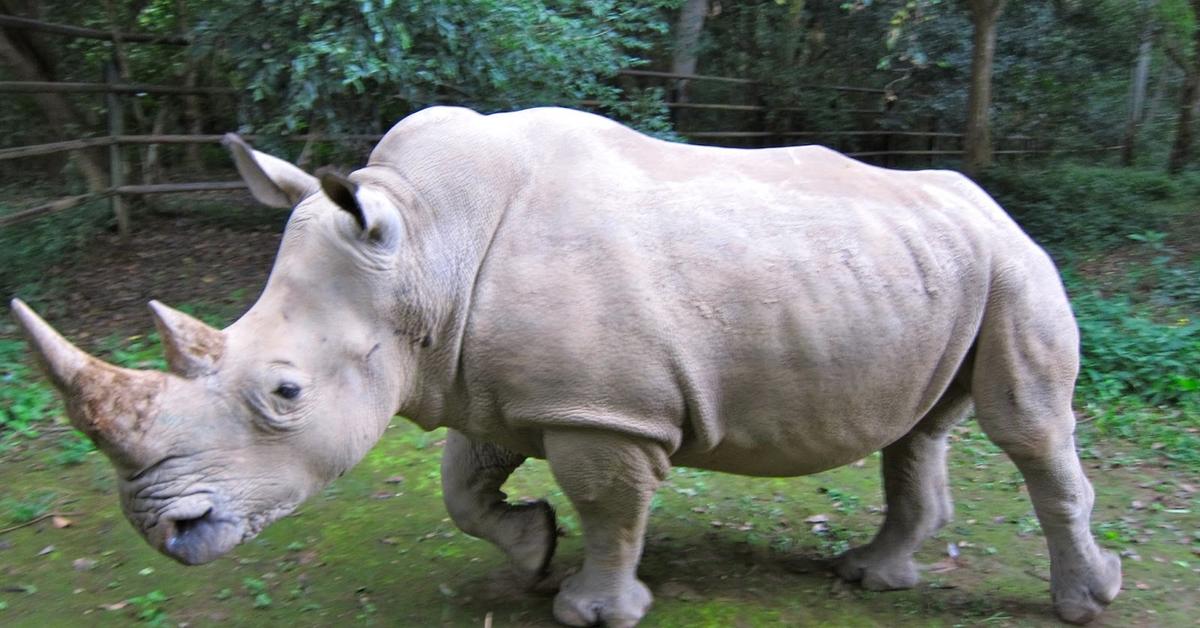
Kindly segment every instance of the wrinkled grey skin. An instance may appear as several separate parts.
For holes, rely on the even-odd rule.
[[[220,332],[157,303],[152,306],[171,364],[171,374],[118,370],[76,350],[18,301],[13,309],[70,405],[72,419],[104,448],[119,472],[123,508],[151,544],[184,563],[206,563],[244,541],[359,461],[397,412],[426,428],[450,427],[442,469],[446,506],[461,529],[496,543],[531,580],[544,571],[554,549],[554,513],[545,502],[509,505],[499,487],[526,457],[545,458],[584,526],[585,560],[581,570],[563,582],[553,612],[563,624],[633,626],[649,609],[652,593],[635,577],[652,494],[673,464],[752,475],[802,475],[836,467],[882,449],[887,517],[875,540],[838,558],[836,573],[873,590],[912,587],[918,579],[912,552],[952,516],[945,467],[946,432],[974,406],[983,429],[1020,467],[1048,540],[1055,608],[1064,620],[1081,623],[1093,619],[1120,589],[1120,561],[1097,547],[1088,528],[1093,494],[1074,449],[1071,401],[1077,367],[1078,333],[1059,278],[1049,258],[977,187],[954,172],[887,172],[814,146],[751,151],[664,144],[592,115],[553,108],[484,116],[458,108],[432,108],[403,120],[377,145],[366,167],[348,176],[312,176],[230,138],[229,146],[254,195],[271,206],[296,206],[264,294],[240,320]]]

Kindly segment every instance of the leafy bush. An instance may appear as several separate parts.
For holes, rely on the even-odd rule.
[[[1164,230],[1170,217],[1161,211],[1150,211],[1150,205],[1193,198],[1200,185],[1195,176],[1174,178],[1155,170],[1121,169],[1069,165],[1037,170],[1008,168],[990,170],[979,181],[1035,240],[1060,254],[1098,250],[1124,243],[1129,234]]]
[[[1182,317],[1164,322],[1157,321],[1146,308],[1137,306],[1126,296],[1102,297],[1094,290],[1076,290],[1072,300],[1082,337],[1080,387],[1081,394],[1096,401],[1114,403],[1132,399],[1154,405],[1191,405],[1200,410],[1197,400],[1200,396],[1200,321]]]
[[[593,100],[615,106],[623,91],[607,81],[621,69],[645,62],[641,57],[668,31],[668,8],[677,5],[679,0],[648,0],[631,4],[609,0],[569,0],[551,3],[540,0],[451,0],[402,2],[373,0],[350,4],[329,0],[300,3],[273,3],[270,11],[263,11],[258,3],[220,1],[203,4],[198,31],[201,47],[226,54],[236,65],[233,79],[248,88],[254,100],[244,109],[255,128],[272,133],[298,131],[313,127],[362,133],[430,104],[461,104],[485,111]],[[632,110],[650,117],[628,120],[638,126],[645,122],[652,130],[665,122],[663,111]]]
[[[22,290],[28,296],[33,283],[43,276],[46,267],[74,251],[85,241],[109,225],[111,218],[106,202],[94,201],[85,205],[16,225],[0,228],[0,297]],[[0,197],[0,217],[16,211],[18,207]],[[33,198],[47,199],[62,195],[61,191],[47,190]],[[0,196],[9,197],[29,192],[19,192],[14,188],[0,190]]]
[[[1126,293],[1105,298],[1096,287],[1068,276],[1068,285],[1081,334],[1081,366],[1076,392],[1077,401],[1095,421],[1100,433],[1158,452],[1173,460],[1192,466],[1200,465],[1200,322],[1195,315],[1177,308],[1166,310],[1154,307],[1153,298],[1145,303],[1137,303]]]

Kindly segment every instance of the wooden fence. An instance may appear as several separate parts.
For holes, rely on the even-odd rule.
[[[109,187],[54,200],[0,217],[0,228],[99,199],[109,199],[121,238],[127,240],[132,230],[125,196],[244,189],[241,181],[218,181],[183,183],[129,184],[125,178],[128,164],[122,148],[133,145],[203,144],[220,143],[222,135],[186,134],[131,135],[124,132],[125,113],[121,96],[136,94],[185,95],[212,97],[237,95],[233,87],[158,85],[125,82],[118,75],[117,50],[114,44],[114,58],[105,65],[103,82],[40,82],[0,81],[0,94],[61,93],[106,95],[107,135],[0,149],[0,162],[57,153],[108,148]],[[831,140],[835,148],[854,138],[874,138],[880,149],[842,151],[857,158],[880,159],[887,165],[896,157],[926,157],[963,155],[962,134],[936,131],[879,130],[816,131],[790,128],[791,114],[804,114],[802,107],[769,107],[758,95],[763,86],[751,79],[630,69],[621,72],[621,80],[651,82],[667,86],[684,82],[711,82],[743,88],[753,102],[745,103],[672,101],[663,103],[673,112],[730,112],[757,115],[757,130],[682,129],[679,134],[695,142],[765,146],[792,145],[811,139]],[[0,27],[30,30],[62,36],[151,45],[186,46],[191,43],[188,37],[97,30],[0,14]],[[845,95],[878,100],[878,106],[849,103],[843,114],[881,117],[898,96],[886,89],[835,85],[806,85],[801,88],[824,90],[839,96]],[[996,151],[997,155],[1021,155],[1048,152],[1028,137],[1012,136],[998,141],[1019,144],[1015,147]],[[325,142],[380,139],[380,135],[298,135],[281,138],[286,140]],[[915,138],[925,142],[920,149],[894,147],[895,138]],[[768,114],[785,121],[782,127],[768,128]],[[600,107],[598,100],[575,103],[583,107]],[[948,140],[957,143],[952,149],[939,144]]]

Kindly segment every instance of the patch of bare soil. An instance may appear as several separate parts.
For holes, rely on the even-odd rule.
[[[144,333],[153,328],[147,305],[152,298],[174,306],[199,303],[235,311],[249,306],[261,291],[272,266],[284,224],[284,216],[255,205],[241,194],[228,199],[234,213],[222,212],[223,219],[210,213],[179,211],[140,214],[135,222],[135,232],[129,244],[122,244],[115,233],[100,234],[69,261],[49,268],[41,285],[45,293],[37,301],[39,312],[65,335],[87,349],[106,338]],[[248,219],[237,219],[237,211],[247,212]]]

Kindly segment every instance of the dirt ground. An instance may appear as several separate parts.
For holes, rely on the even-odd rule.
[[[162,205],[159,212],[139,214],[135,225],[136,231],[129,244],[122,244],[114,232],[100,234],[75,256],[48,269],[41,283],[47,294],[38,312],[69,337],[88,349],[104,338],[129,336],[153,329],[146,303],[153,298],[173,306],[200,302],[221,310],[238,310],[249,306],[261,291],[273,262],[287,213],[259,206],[244,193],[212,194],[195,199],[172,199],[171,205]],[[188,211],[192,203],[208,209],[200,212]]]

